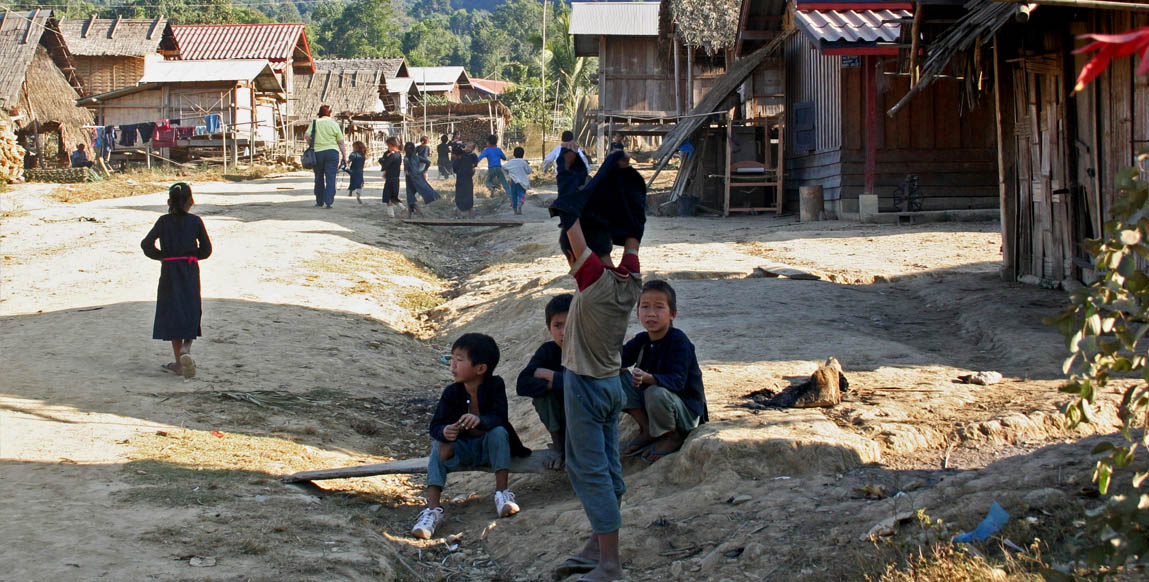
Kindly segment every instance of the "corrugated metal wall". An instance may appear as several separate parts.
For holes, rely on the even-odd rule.
[[[794,104],[807,101],[815,102],[816,153],[838,150],[842,146],[841,99],[841,56],[822,56],[804,34],[795,34],[787,42],[786,53],[787,83],[787,111],[794,111]],[[789,132],[787,147],[792,147],[794,132]]]

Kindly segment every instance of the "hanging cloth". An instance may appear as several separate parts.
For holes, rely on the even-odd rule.
[[[137,128],[140,136],[141,143],[148,143],[152,138],[154,131],[157,129],[158,125],[152,122],[137,124]]]
[[[163,130],[157,129],[152,144],[153,148],[167,148],[176,147],[175,133],[175,129],[165,129]]]
[[[119,129],[121,133],[119,144],[126,147],[130,147],[134,146],[137,135],[137,124],[128,124],[119,126]]]
[[[188,126],[181,126],[175,128],[176,134],[177,139],[182,140],[190,139],[195,133],[195,128]]]
[[[207,114],[204,119],[206,128],[209,134],[213,134],[219,132],[221,128],[221,119],[219,114]]]

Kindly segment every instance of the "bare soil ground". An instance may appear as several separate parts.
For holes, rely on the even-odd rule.
[[[511,519],[495,520],[489,474],[451,476],[447,519],[433,541],[406,537],[421,504],[422,476],[386,476],[289,487],[276,481],[284,473],[425,455],[426,427],[439,392],[451,380],[441,358],[457,335],[474,330],[495,336],[504,354],[498,373],[511,382],[545,334],[542,308],[551,295],[573,289],[544,205],[546,191],[530,197],[521,228],[419,227],[386,218],[377,201],[379,186],[371,176],[362,206],[341,193],[333,210],[313,209],[309,175],[296,174],[242,183],[194,183],[197,205],[217,250],[202,266],[205,336],[193,346],[200,374],[188,381],[160,373],[171,349],[150,338],[158,267],[139,252],[138,242],[166,205],[163,192],[67,205],[50,185],[25,185],[0,194],[0,458],[8,500],[0,506],[7,542],[0,550],[1,580],[95,579],[234,580],[549,580],[551,568],[579,546],[589,527],[563,473],[512,477],[524,511]],[[1098,502],[1087,495],[1091,469],[1083,454],[1117,423],[1110,406],[1100,408],[1095,425],[1069,433],[1060,420],[1059,371],[1063,342],[1039,321],[1065,303],[1064,293],[1003,283],[996,277],[1000,232],[994,223],[948,223],[908,227],[836,223],[798,224],[791,218],[650,219],[642,255],[645,277],[670,279],[679,293],[679,325],[699,348],[712,420],[692,434],[682,452],[651,465],[627,458],[624,468],[629,490],[624,502],[623,557],[631,580],[837,580],[881,573],[897,551],[972,528],[996,499],[1015,517],[1003,534],[1023,547],[1040,538],[1050,560],[1063,562],[1079,533],[1072,518]],[[778,390],[809,374],[829,355],[841,360],[851,385],[843,403],[833,409],[751,410],[744,395],[765,388]],[[512,396],[512,420],[531,447],[542,448],[548,440],[528,401]],[[819,271],[826,281],[757,277],[756,266],[781,262]],[[862,540],[876,523],[918,510],[885,545]],[[958,374],[998,370],[1006,381],[990,388],[954,383]],[[512,218],[507,200],[478,198],[478,215]],[[430,217],[452,216],[450,197],[425,209]],[[991,559],[1002,556],[995,543],[981,546]]]

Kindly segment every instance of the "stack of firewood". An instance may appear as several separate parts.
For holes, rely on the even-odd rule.
[[[23,181],[25,149],[18,144],[11,120],[5,116],[0,115],[0,179],[10,183],[17,183]]]

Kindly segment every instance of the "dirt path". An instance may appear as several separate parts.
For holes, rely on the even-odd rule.
[[[165,193],[72,205],[50,201],[43,186],[18,187],[0,196],[0,459],[10,491],[0,517],[13,541],[0,549],[0,563],[17,564],[0,579],[437,579],[549,579],[549,568],[573,550],[587,523],[562,473],[514,479],[524,512],[510,520],[492,521],[489,476],[451,478],[449,520],[439,532],[461,547],[405,538],[420,501],[421,477],[384,477],[323,483],[328,491],[281,486],[274,478],[283,473],[425,454],[425,424],[448,374],[439,358],[458,334],[477,330],[496,337],[504,353],[499,373],[510,381],[544,337],[542,307],[551,295],[572,288],[541,201],[533,197],[519,229],[422,228],[386,219],[378,206],[340,197],[332,210],[313,209],[306,175],[291,175],[239,184],[196,184],[196,200],[217,250],[203,265],[205,338],[194,346],[201,373],[189,382],[159,372],[171,354],[150,336],[157,266],[143,257],[137,243],[164,207]],[[1056,414],[1061,339],[1039,323],[1065,300],[1062,293],[1003,284],[996,279],[997,225],[949,223],[905,228],[835,223],[804,225],[771,216],[724,219],[651,219],[642,255],[646,276],[670,279],[679,292],[680,326],[699,348],[712,416],[679,453],[651,466],[632,460],[624,466],[630,491],[624,503],[623,555],[632,580],[683,578],[763,579],[770,574],[814,581],[856,575],[874,553],[859,537],[884,518],[912,506],[970,527],[994,498],[1022,513],[1065,504],[1088,479],[1088,467],[1068,464],[1066,434]],[[744,408],[744,395],[763,388],[781,389],[829,356],[840,358],[852,383],[844,404],[832,410],[761,411]],[[819,270],[827,282],[755,277],[756,266],[777,261]],[[532,447],[547,441],[529,403],[513,397],[512,418]],[[957,374],[998,369],[1007,380],[994,388],[954,384]],[[910,493],[897,498],[865,499],[855,490],[871,483]],[[480,199],[481,215],[511,218],[506,201]],[[450,215],[449,200],[427,209],[434,216]],[[1114,421],[1103,408],[1100,429]]]

